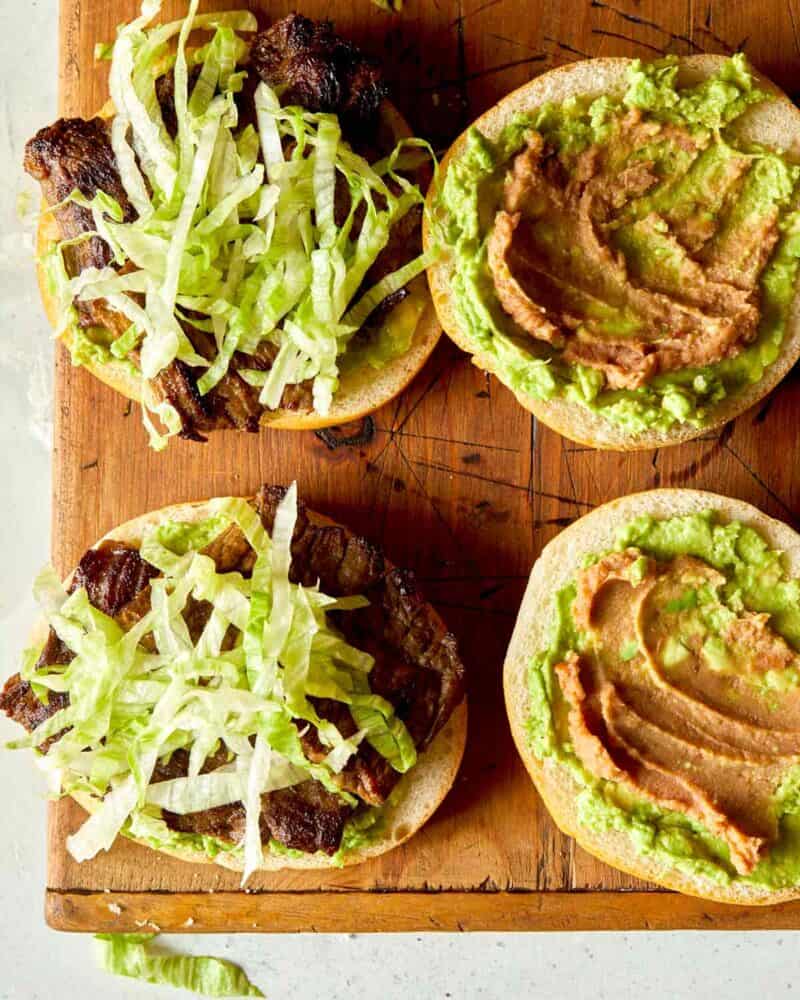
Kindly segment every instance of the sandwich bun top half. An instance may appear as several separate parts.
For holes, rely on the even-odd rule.
[[[737,521],[756,530],[772,549],[782,552],[787,577],[800,578],[800,535],[787,525],[766,515],[750,504],[708,492],[688,489],[659,489],[627,496],[604,504],[566,528],[544,548],[532,570],[507,653],[503,679],[506,708],[517,750],[545,805],[559,828],[593,856],[621,871],[672,890],[725,903],[763,905],[779,903],[800,896],[800,885],[777,889],[736,879],[726,883],[668,866],[655,855],[639,853],[626,830],[599,830],[580,822],[576,800],[582,787],[566,766],[549,757],[540,760],[532,750],[527,726],[532,713],[528,679],[532,658],[548,645],[553,615],[552,600],[555,593],[574,579],[586,556],[609,551],[614,545],[618,529],[643,514],[657,519],[714,510],[722,522]]]
[[[778,357],[766,370],[763,377],[717,404],[702,427],[680,422],[665,430],[654,429],[633,433],[580,404],[560,397],[543,400],[512,390],[520,403],[541,421],[573,441],[598,448],[623,451],[655,448],[681,443],[718,428],[752,406],[776,386],[800,357],[800,297],[795,289]],[[635,60],[619,57],[579,61],[548,71],[506,96],[471,124],[491,140],[496,139],[518,113],[528,112],[548,103],[560,104],[571,97],[621,96],[626,89],[628,69]],[[750,106],[730,127],[738,138],[773,148],[785,154],[789,160],[800,163],[800,110],[771,81],[751,70],[755,85],[775,96],[774,100]],[[445,333],[471,357],[474,364],[503,380],[493,356],[480,349],[460,322],[452,288],[453,265],[445,252],[427,271],[434,304]],[[726,61],[726,56],[700,54],[679,59],[678,86],[692,85],[715,74]],[[450,147],[440,166],[439,184],[431,187],[428,194],[428,215],[434,211],[436,194],[451,164],[465,152],[468,138],[468,129]],[[426,218],[424,226],[426,248],[434,244],[433,234]]]

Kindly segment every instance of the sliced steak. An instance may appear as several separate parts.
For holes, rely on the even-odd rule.
[[[64,200],[76,189],[90,200],[101,190],[116,199],[122,209],[125,221],[131,221],[136,217],[121,182],[106,123],[99,116],[89,120],[79,118],[59,119],[53,124],[40,130],[25,146],[24,167],[28,174],[40,182],[45,200],[52,206]],[[111,251],[106,242],[97,236],[66,249],[65,257],[69,273],[77,274],[88,266],[103,267],[111,262]],[[55,216],[63,237],[70,239],[95,229],[90,210],[75,204],[67,204],[56,211]]]
[[[240,843],[244,837],[245,827],[245,812],[242,802],[212,808],[199,812],[181,815],[162,809],[162,817],[169,828],[180,833],[214,837],[230,843]]]
[[[11,719],[21,725],[30,733],[58,711],[68,705],[68,695],[50,692],[47,703],[40,700],[34,692],[30,684],[17,673],[11,676],[6,682],[0,694],[0,709]]]
[[[177,119],[175,107],[174,72],[171,68],[168,72],[157,78],[155,86],[156,96],[159,103],[163,122],[169,135],[174,139],[177,134]],[[240,129],[249,124],[255,124],[254,102],[253,98],[257,81],[249,74],[243,81],[242,89],[233,96],[238,114],[238,125]],[[188,93],[190,100],[192,92],[201,72],[201,65],[196,65],[188,69]]]
[[[464,667],[458,655],[455,637],[445,629],[424,600],[411,573],[398,569],[386,570],[382,552],[365,539],[350,535],[340,526],[314,524],[309,518],[304,504],[300,503],[292,544],[291,579],[309,587],[319,580],[322,591],[335,596],[361,593],[370,600],[369,608],[331,614],[348,641],[376,658],[370,677],[370,688],[393,705],[419,750],[423,750],[442,728],[464,695]],[[400,776],[370,745],[364,742],[341,774],[342,786],[369,802],[383,802]],[[256,505],[266,529],[271,532],[277,507],[286,492],[282,486],[263,486],[256,496]],[[356,730],[346,706],[324,702],[319,715],[335,711],[334,722],[348,736]],[[303,737],[306,746],[321,755],[322,749],[312,726]]]
[[[115,198],[122,209],[124,220],[130,222],[135,218],[135,212],[122,185],[106,122],[98,117],[88,120],[77,118],[61,119],[39,131],[25,146],[24,167],[28,174],[39,181],[45,201],[51,206],[58,204],[77,190],[89,200],[101,191]],[[104,268],[112,262],[112,250],[102,238],[94,236],[64,249],[64,262],[68,275],[75,276],[88,267]],[[109,308],[103,299],[90,302],[75,302],[81,325],[107,327],[118,335],[129,326],[129,322]],[[77,204],[69,203],[57,209],[54,215],[63,239],[73,239],[95,229],[91,211]]]
[[[379,106],[387,92],[378,63],[368,57],[352,44],[336,35],[330,21],[315,22],[297,13],[287,16],[255,36],[251,50],[251,60],[258,76],[268,84],[285,88],[281,97],[283,104],[298,104],[312,111],[337,113],[347,137],[362,134],[374,126]]]
[[[338,777],[339,786],[345,791],[357,796],[372,806],[384,803],[400,776],[385,759],[368,743],[362,742],[356,755],[351,758]],[[311,701],[320,717],[333,723],[345,739],[352,736],[358,731],[347,704],[330,699],[312,699]],[[301,742],[305,754],[312,761],[321,762],[330,750],[321,743],[316,727],[298,720],[297,724],[301,734]]]
[[[246,575],[250,573],[255,560],[255,555],[242,531],[235,525],[231,525],[210,542],[203,550],[203,554],[212,558],[219,573],[238,571]]]
[[[189,440],[206,441],[204,434],[215,429],[233,427],[232,423],[215,410],[213,397],[209,394],[205,396],[200,394],[194,370],[183,362],[176,360],[160,372],[151,382],[158,398],[172,405],[179,415],[182,429],[181,436]]]
[[[336,795],[326,790],[318,781],[307,781],[292,787],[278,790],[262,796],[261,831],[264,838],[270,837],[289,848],[309,853],[320,851],[332,856],[339,847],[346,822],[354,809]]]
[[[142,559],[137,548],[116,540],[108,540],[100,543],[96,548],[90,549],[83,556],[74,575],[70,590],[73,591],[85,586],[91,604],[100,611],[113,617],[141,591],[157,573],[156,569]]]
[[[314,780],[309,780],[292,787],[267,793],[262,796],[261,835],[265,842],[272,838],[289,848],[310,853],[321,851],[331,856],[339,847],[345,823],[353,811],[352,807]],[[162,816],[166,824],[175,831],[210,836],[232,843],[241,843],[245,828],[245,811],[241,802],[182,815],[163,810]],[[188,773],[189,753],[178,749],[156,765],[152,783],[183,777]],[[224,746],[207,760],[201,771],[207,773],[228,762]]]
[[[377,109],[386,92],[377,64],[334,33],[330,22],[316,23],[299,15],[291,15],[255,37],[251,57],[258,77],[286,89],[284,99],[299,102],[314,111],[324,110],[339,113],[344,128],[357,148],[372,144]],[[127,222],[136,216],[122,186],[107,123],[98,117],[91,119],[61,119],[39,132],[25,147],[25,170],[40,182],[46,202],[54,206],[76,189],[90,199],[100,190],[116,198]],[[239,373],[240,369],[270,370],[278,350],[272,343],[262,344],[253,356],[235,352],[227,373],[213,389],[201,396],[197,384],[204,371],[175,360],[149,383],[157,401],[170,403],[180,417],[182,437],[203,442],[207,433],[221,428],[257,431],[264,408],[259,401],[259,389],[248,384]],[[111,250],[102,238],[94,237],[64,250],[67,272],[74,277],[87,267],[103,267],[112,264]],[[75,303],[80,325],[107,329],[119,337],[131,325],[126,317],[101,300]],[[414,252],[406,224],[401,222],[367,278],[370,284],[394,268],[396,259],[409,260]],[[54,213],[63,239],[70,239],[95,229],[90,210],[70,203]],[[171,70],[156,81],[156,92],[165,126],[174,137],[177,127],[174,99],[174,76]],[[313,409],[311,381],[285,388],[280,404],[282,409],[301,411]],[[183,328],[195,351],[210,359],[217,353],[212,337],[186,323]],[[253,73],[237,99],[242,124],[253,117],[252,98],[256,77]],[[199,66],[189,70],[189,88],[197,81]]]
[[[116,199],[122,208],[125,221],[133,221],[135,214],[122,185],[106,122],[98,117],[91,119],[61,119],[41,130],[26,145],[24,161],[25,170],[41,184],[44,198],[50,206],[60,202],[76,189],[89,199],[102,190]],[[176,361],[162,372],[152,384],[158,398],[173,403],[181,418],[186,436],[196,436],[198,431],[215,429],[220,422],[201,398],[187,367]],[[108,244],[99,237],[93,237],[64,250],[66,271],[73,277],[89,267],[101,268],[111,264],[112,254]],[[102,327],[119,336],[130,326],[128,319],[108,305],[104,299],[75,303],[80,324],[85,327]],[[95,229],[91,212],[86,208],[70,203],[57,210],[55,216],[62,238],[71,239]]]
[[[271,343],[262,343],[253,355],[236,352],[233,356],[229,369],[215,387],[204,395],[200,394],[197,384],[205,369],[193,368],[179,361],[174,362],[153,380],[160,397],[173,405],[181,419],[183,437],[204,442],[204,435],[212,430],[234,428],[257,433],[264,408],[259,401],[260,389],[247,383],[239,373],[240,369],[270,370],[277,354],[277,347]],[[311,409],[313,403],[311,380],[297,385],[287,385],[280,401],[281,408],[294,410]],[[184,329],[197,352],[211,360],[216,354],[213,337],[186,324]]]
[[[309,586],[320,581],[323,590],[335,597],[363,592],[371,602],[367,609],[336,613],[337,625],[353,644],[375,656],[375,665],[370,674],[370,689],[390,701],[420,750],[427,746],[449,717],[464,693],[464,672],[454,640],[425,604],[411,574],[397,569],[387,570],[381,550],[338,526],[314,524],[301,502],[292,544],[291,579]],[[299,851],[336,853],[345,825],[355,809],[312,779],[293,787],[268,793],[262,797],[261,834]],[[72,588],[85,585],[90,601],[128,630],[150,609],[150,580],[157,574],[132,547],[111,540],[86,553],[75,574]],[[365,741],[339,776],[340,787],[373,806],[384,802],[399,778],[397,771]],[[175,831],[213,836],[238,844],[244,834],[244,808],[239,803],[181,816],[165,811],[164,820]],[[30,731],[69,702],[65,695],[52,695],[45,706],[17,674],[8,681],[0,697],[0,708]],[[251,572],[254,555],[238,527],[232,526],[202,550],[214,560],[219,572]],[[328,699],[312,699],[317,712],[349,738],[357,729],[347,705]],[[284,487],[264,486],[254,501],[267,531],[272,531],[276,509],[286,492]],[[154,782],[187,775],[189,757],[187,751],[177,751],[157,763]],[[314,727],[298,721],[301,741],[309,760],[320,761],[327,753]],[[211,610],[206,601],[191,601],[184,617],[196,642]],[[71,655],[51,631],[39,663],[45,665],[68,662]],[[227,762],[227,752],[223,746],[202,767],[205,773]]]
[[[149,580],[158,572],[142,559],[137,549],[117,541],[106,541],[85,553],[73,577],[69,592],[85,586],[90,603],[100,611],[113,616],[148,586]],[[6,683],[0,695],[0,709],[30,732],[69,703],[68,695],[59,693],[51,693],[46,704],[37,697],[28,681],[15,674]],[[68,664],[75,655],[63,644],[51,628],[37,664],[40,667]]]
[[[322,852],[330,856],[336,853],[340,845],[345,824],[353,811],[352,807],[315,781],[307,781],[295,786],[263,794],[260,822],[262,840],[266,843],[272,838],[287,848],[307,853]],[[241,843],[245,830],[245,811],[242,803],[234,803],[182,816],[164,810],[163,817],[169,827],[178,832],[209,836],[233,843]]]
[[[169,71],[156,79],[155,90],[165,128],[171,137],[175,139],[178,129],[175,105],[175,95],[174,72],[171,68]],[[188,69],[187,79],[189,96],[191,96],[192,90],[200,75],[201,66],[197,65]]]

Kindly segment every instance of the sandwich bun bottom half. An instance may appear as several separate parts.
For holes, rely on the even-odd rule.
[[[800,357],[800,296],[795,289],[778,357],[766,370],[761,379],[715,405],[709,420],[700,427],[679,423],[666,430],[647,430],[633,434],[581,404],[558,397],[543,401],[512,389],[520,404],[554,430],[577,443],[608,450],[628,451],[668,446],[690,440],[724,425],[772,391]],[[512,92],[471,124],[490,139],[496,139],[516,114],[532,110],[550,102],[559,104],[574,96],[621,95],[626,88],[626,78],[633,59],[614,57],[579,61],[548,71]],[[782,91],[766,78],[753,72],[755,85],[775,96],[775,100],[750,106],[735,123],[736,137],[778,149],[794,162],[800,162],[800,111]],[[434,304],[443,330],[463,350],[472,356],[472,363],[503,381],[492,355],[481,351],[461,325],[452,289],[453,265],[446,255],[428,268],[428,279]],[[716,73],[727,57],[703,54],[679,58],[678,86],[692,85]],[[452,144],[440,165],[439,188],[450,165],[466,150],[468,129]],[[435,211],[436,186],[431,185],[427,198],[428,211],[423,226],[425,247],[430,248],[434,241],[428,219]]]
[[[313,411],[296,411],[283,408],[264,412],[260,419],[261,425],[280,429],[311,430],[338,425],[357,420],[373,412],[402,392],[422,368],[439,340],[441,329],[423,274],[408,284],[408,296],[396,305],[389,315],[389,322],[396,326],[415,323],[410,345],[406,352],[377,369],[368,364],[350,367],[341,373],[339,388],[335,394],[328,414],[323,416]],[[59,305],[50,290],[42,259],[60,239],[60,231],[52,212],[41,216],[37,232],[37,271],[40,293],[49,322],[67,348],[71,347],[73,336],[70,328],[60,329]],[[88,363],[83,365],[98,379],[124,396],[138,403],[142,402],[142,379],[132,375],[125,364],[111,362],[102,364]],[[409,126],[391,102],[384,100],[380,108],[382,128],[397,141],[413,136]],[[98,114],[105,119],[113,118],[114,108],[110,100]]]
[[[528,740],[527,726],[530,715],[528,680],[531,659],[549,644],[553,594],[573,580],[585,556],[611,550],[619,527],[644,514],[661,519],[714,509],[724,522],[736,520],[758,531],[771,547],[784,553],[784,566],[788,577],[800,577],[800,536],[787,525],[766,515],[750,504],[706,491],[683,489],[660,489],[630,495],[604,504],[572,524],[546,545],[532,570],[505,660],[503,680],[506,708],[516,748],[552,818],[563,833],[573,838],[583,849],[609,865],[638,878],[689,895],[726,903],[764,905],[779,903],[800,896],[800,886],[776,889],[735,880],[724,884],[670,867],[652,856],[638,853],[630,836],[625,831],[597,831],[579,823],[576,798],[582,787],[563,765],[552,759],[539,760],[533,753]]]
[[[379,833],[366,845],[343,853],[343,858],[335,860],[319,852],[304,856],[273,854],[265,844],[261,872],[291,869],[327,869],[354,865],[386,853],[411,838],[433,815],[452,787],[462,759],[467,736],[467,706],[465,698],[455,709],[445,725],[419,757],[413,768],[402,777],[391,800],[384,808]],[[173,505],[139,516],[114,528],[94,544],[113,539],[138,547],[147,528],[171,519],[191,523],[209,517],[209,501],[199,501]],[[159,848],[159,852],[190,863],[212,863],[237,871],[243,870],[243,860],[221,851],[214,859],[191,846],[174,848]],[[32,631],[28,646],[43,645],[47,635],[47,624],[41,619]],[[90,815],[98,809],[100,802],[83,793],[71,795]],[[312,523],[332,525],[337,522],[309,510],[308,515]],[[128,839],[152,849],[147,841],[125,835]],[[385,558],[387,570],[394,567]],[[349,537],[353,532],[341,525]],[[64,583],[71,580],[72,572]]]

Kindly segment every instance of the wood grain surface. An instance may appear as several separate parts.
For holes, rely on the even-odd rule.
[[[800,506],[799,443],[800,383],[793,373],[767,401],[714,435],[674,448],[622,456],[573,445],[535,422],[504,387],[480,373],[445,339],[405,395],[357,425],[325,432],[216,433],[205,445],[177,440],[161,455],[149,450],[136,408],[69,362],[65,350],[57,350],[53,557],[61,572],[70,569],[88,545],[119,522],[169,503],[225,494],[251,494],[261,482],[296,482],[310,506],[381,542],[394,562],[416,569],[428,595],[459,638],[469,672],[470,740],[457,785],[433,820],[407,845],[372,863],[332,872],[263,874],[252,879],[253,894],[237,893],[238,877],[212,865],[188,866],[123,841],[94,861],[79,866],[64,852],[64,837],[83,819],[79,807],[65,801],[50,807],[47,919],[56,927],[84,930],[109,925],[108,901],[123,899],[126,907],[173,929],[194,914],[194,929],[302,929],[362,929],[374,918],[376,929],[463,927],[797,926],[798,908],[742,912],[657,892],[621,893],[647,886],[592,859],[556,831],[515,754],[504,714],[501,687],[502,660],[531,564],[543,545],[573,519],[615,496],[657,486],[693,486],[732,494],[794,524]],[[396,102],[417,131],[442,150],[468,122],[510,90],[551,67],[590,56],[746,51],[753,64],[791,94],[799,63],[800,0],[631,0],[522,3],[515,0],[406,0],[402,15],[385,14],[367,0],[307,0],[303,3],[251,2],[267,23],[297,6],[310,17],[334,17],[339,30],[384,60]],[[93,46],[136,12],[135,0],[61,0],[60,113],[90,115],[107,99],[106,64],[93,64]],[[325,889],[360,890],[356,906]],[[169,0],[164,14],[177,16],[183,5]],[[367,890],[403,890],[390,898]],[[226,893],[219,897],[192,896],[210,890]]]

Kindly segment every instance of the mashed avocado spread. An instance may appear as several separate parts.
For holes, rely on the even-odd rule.
[[[568,768],[578,785],[577,814],[580,825],[600,832],[619,831],[629,835],[637,852],[670,869],[724,883],[734,881],[775,889],[800,884],[800,581],[787,577],[781,556],[753,529],[737,521],[723,524],[711,510],[660,520],[641,516],[620,529],[613,551],[589,557],[573,581],[555,594],[551,644],[534,656],[529,673],[529,742],[536,756]]]
[[[627,90],[621,96],[577,97],[516,115],[494,141],[472,128],[463,152],[451,162],[437,199],[435,232],[453,264],[451,285],[458,321],[478,353],[490,356],[500,377],[514,390],[538,399],[560,397],[579,403],[634,434],[686,423],[699,427],[711,420],[719,403],[759,380],[778,356],[793,295],[800,248],[796,199],[800,169],[779,152],[745,143],[737,133],[738,120],[751,106],[773,98],[756,86],[742,54],[727,60],[716,75],[691,86],[677,87],[678,63],[674,58],[630,66]]]

